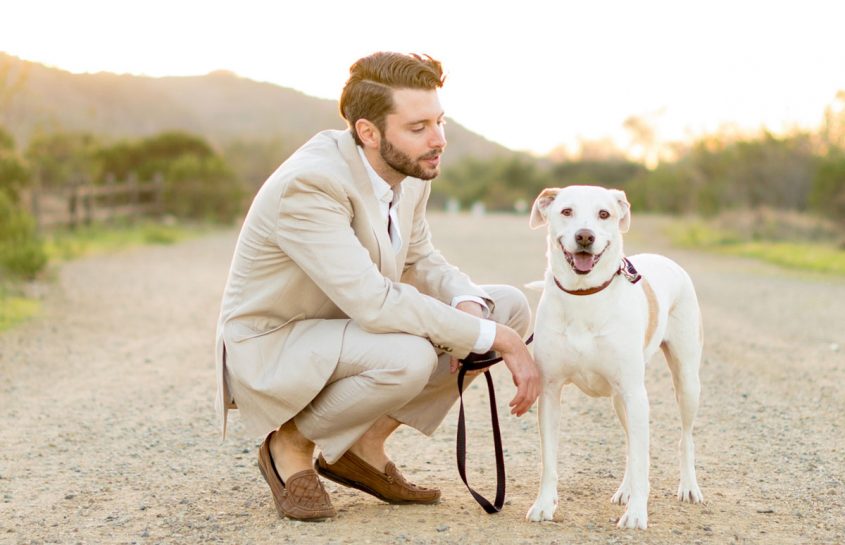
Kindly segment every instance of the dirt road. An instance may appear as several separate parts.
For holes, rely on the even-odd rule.
[[[394,544],[463,543],[835,544],[845,542],[845,280],[797,274],[748,260],[680,251],[666,245],[657,220],[636,218],[626,243],[629,254],[647,250],[671,255],[692,274],[702,303],[706,332],[702,405],[696,427],[698,477],[707,502],[703,505],[679,504],[674,498],[678,475],[676,446],[680,431],[669,375],[661,356],[649,366],[652,461],[649,529],[643,532],[617,530],[614,523],[623,509],[608,502],[624,470],[624,438],[607,399],[590,399],[572,387],[565,389],[559,468],[561,502],[555,521],[535,525],[523,521],[539,484],[539,442],[534,411],[522,418],[509,417],[505,408],[514,390],[504,369],[495,369],[508,472],[508,502],[503,513],[489,517],[476,505],[459,480],[454,462],[455,411],[431,440],[404,428],[391,440],[390,453],[413,481],[443,488],[443,501],[437,506],[392,507],[363,494],[327,483],[339,515],[333,522],[310,524],[278,519],[255,462],[258,438],[245,435],[235,414],[229,440],[221,443],[213,412],[214,377],[211,350],[219,300],[236,234],[225,232],[168,247],[143,247],[68,263],[58,268],[56,281],[47,288],[43,316],[0,337],[0,543],[387,543]],[[544,267],[544,233],[530,231],[524,218],[445,216],[433,217],[435,239],[445,255],[480,282],[506,282],[518,285],[540,278]],[[485,390],[476,382],[468,393],[471,484],[492,496],[494,482]]]

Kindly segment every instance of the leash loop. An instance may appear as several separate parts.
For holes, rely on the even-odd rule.
[[[465,485],[473,497],[488,514],[500,512],[504,504],[506,488],[506,476],[500,428],[496,406],[495,393],[492,377],[490,370],[486,368],[502,361],[503,358],[492,351],[485,354],[471,354],[460,361],[461,367],[458,373],[457,385],[459,394],[460,404],[458,421],[456,450],[458,471]],[[496,465],[496,497],[492,503],[469,485],[466,474],[466,439],[465,412],[463,400],[463,389],[464,381],[467,371],[485,369],[484,374],[488,389]],[[530,344],[533,340],[533,333],[525,343]]]

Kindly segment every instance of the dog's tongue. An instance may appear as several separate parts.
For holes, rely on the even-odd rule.
[[[584,252],[573,253],[573,259],[576,269],[581,272],[589,272],[593,268],[594,262],[594,258],[593,254],[588,253]]]

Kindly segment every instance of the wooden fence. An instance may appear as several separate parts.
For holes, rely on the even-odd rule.
[[[132,221],[140,217],[160,215],[163,211],[162,201],[163,191],[163,181],[161,176],[157,176],[151,181],[142,182],[131,176],[125,181],[120,182],[109,176],[103,185],[85,184],[74,184],[62,189],[43,189],[33,188],[23,195],[26,204],[31,211],[40,230],[50,230],[58,228],[66,228],[73,229],[79,226],[123,220]]]

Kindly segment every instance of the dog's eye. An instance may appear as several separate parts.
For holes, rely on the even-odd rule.
[[[572,212],[573,213],[571,208],[566,208],[561,210],[561,214],[564,216],[568,216],[566,217],[572,216]]]
[[[610,217],[610,213],[606,210],[601,210],[598,215],[600,219],[604,220],[609,218]]]

